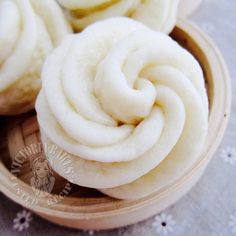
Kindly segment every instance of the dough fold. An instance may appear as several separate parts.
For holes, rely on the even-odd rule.
[[[53,51],[47,59],[43,68],[42,77],[42,88],[36,102],[37,115],[43,142],[49,145],[55,145],[70,157],[74,171],[70,177],[66,172],[62,162],[55,157],[47,156],[54,170],[62,176],[79,185],[98,189],[111,196],[123,199],[139,198],[148,195],[173,182],[187,171],[198,158],[203,146],[207,132],[208,122],[208,101],[205,88],[203,73],[199,64],[193,56],[165,34],[150,29],[140,23],[125,17],[117,17],[98,22],[86,28],[82,33],[66,37],[60,46]]]
[[[100,20],[116,16],[127,16],[132,18],[145,24],[155,30],[162,31],[166,33],[170,33],[176,23],[176,19],[178,7],[179,0],[91,0],[57,0],[65,9],[67,15],[72,25],[75,30],[79,31],[83,29],[90,24]]]
[[[53,48],[58,45],[64,36],[71,33],[71,29],[62,11],[57,3],[53,1],[43,0],[0,0],[0,114],[9,115],[23,113],[33,108],[35,100],[41,86],[40,79],[41,68],[46,56],[50,53]]]

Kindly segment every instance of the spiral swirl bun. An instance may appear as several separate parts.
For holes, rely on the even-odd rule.
[[[42,78],[42,89],[37,99],[36,108],[43,142],[56,145],[70,155],[74,167],[73,182],[79,185],[98,189],[112,196],[119,198],[133,198],[145,196],[168,184],[186,171],[196,160],[202,148],[206,135],[208,123],[208,103],[204,83],[203,73],[197,61],[184,49],[166,35],[149,29],[143,25],[128,18],[114,18],[95,23],[79,34],[67,37],[63,42],[47,59],[43,69]],[[61,162],[54,161],[52,167],[61,175],[68,179]]]
[[[61,40],[65,35],[71,32],[71,30],[67,23],[59,6],[54,1],[40,0],[0,0],[0,80],[0,114],[15,114],[27,111],[33,107],[35,99],[40,88],[40,76],[42,64],[46,56]]]
[[[172,30],[175,24],[178,7],[179,0],[114,0],[57,0],[66,10],[68,16],[73,26],[76,30],[80,30],[84,28],[90,24],[103,19],[115,16],[128,16],[147,25],[148,26],[156,30],[159,30],[168,33]]]

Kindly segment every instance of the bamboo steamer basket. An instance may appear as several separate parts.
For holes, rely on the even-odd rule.
[[[40,197],[38,202],[33,204],[29,201],[34,195],[29,180],[32,175],[32,171],[28,162],[24,163],[21,171],[17,178],[11,173],[11,160],[21,149],[30,144],[40,142],[40,138],[37,121],[34,111],[17,117],[8,117],[0,118],[1,129],[0,152],[1,156],[0,169],[0,188],[3,193],[11,199],[39,215],[43,218],[60,225],[74,228],[99,230],[100,229],[109,229],[124,226],[138,222],[156,214],[168,207],[179,199],[190,190],[200,177],[217,148],[221,140],[226,127],[230,112],[231,96],[231,87],[228,73],[224,62],[221,55],[210,39],[195,26],[183,20],[179,20],[177,25],[171,34],[172,37],[193,54],[200,63],[204,72],[210,106],[209,125],[209,129],[204,148],[196,163],[174,183],[147,197],[137,200],[119,200],[107,197],[95,190],[72,185],[72,189],[70,193],[55,204],[49,205],[48,198],[57,198],[59,193],[58,190],[64,185],[66,181],[54,173],[56,177],[55,185],[51,194]]]
[[[202,0],[180,0],[179,7],[179,14],[178,12],[179,17],[184,18],[186,18],[192,15],[200,6],[200,4],[204,1]]]

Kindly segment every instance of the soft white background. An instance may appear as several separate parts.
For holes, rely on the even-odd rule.
[[[181,236],[225,236],[236,235],[236,99],[234,95],[236,91],[236,10],[236,0],[205,0],[198,11],[190,19],[199,25],[213,39],[222,52],[228,65],[232,80],[233,98],[231,120],[224,139],[219,149],[202,178],[192,191],[173,206],[168,209],[160,216],[154,217],[143,222],[132,226],[110,231],[96,232],[88,232],[63,228],[47,222],[30,213],[28,215],[29,219],[25,229],[21,232],[18,231],[17,218],[22,217],[17,213],[23,211],[22,207],[17,205],[9,200],[0,193],[0,235],[54,235],[96,235],[105,236],[109,235],[140,236],[168,235]],[[162,226],[162,222],[166,222],[166,226]]]

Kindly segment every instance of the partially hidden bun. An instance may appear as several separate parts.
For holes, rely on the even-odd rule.
[[[155,30],[161,31],[167,33],[171,32],[176,22],[176,18],[177,14],[179,0],[144,0],[146,1],[138,0],[57,0],[65,9],[74,29],[81,30],[90,24],[100,20],[116,16],[127,16],[132,18],[145,24]]]
[[[0,72],[0,114],[4,114],[6,115],[23,113],[33,108],[36,97],[40,88],[40,77],[42,65],[46,57],[56,45],[57,46],[64,36],[71,32],[71,28],[65,18],[62,11],[57,3],[53,1],[43,0],[0,0]]]

